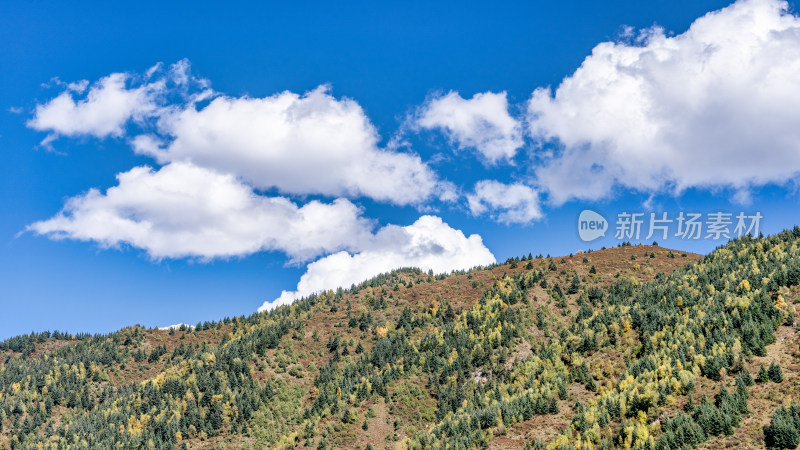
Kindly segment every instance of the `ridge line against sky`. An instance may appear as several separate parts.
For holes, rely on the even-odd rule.
[[[82,193],[69,195],[62,208],[25,224],[24,233],[93,243],[104,249],[138,248],[154,261],[187,259],[204,263],[270,252],[281,254],[290,267],[306,267],[295,288],[263,303],[263,310],[321,290],[350,285],[394,268],[412,266],[441,273],[496,262],[483,233],[461,231],[475,223],[494,223],[501,229],[534,229],[576,205],[603,205],[625,197],[647,209],[659,209],[659,199],[709,194],[731,207],[752,207],[754,194],[776,188],[793,196],[800,169],[800,81],[800,19],[785,1],[741,0],[696,18],[687,29],[671,32],[658,26],[640,29],[624,28],[614,41],[598,42],[577,69],[552,88],[531,81],[528,99],[514,99],[504,89],[465,93],[446,89],[419,93],[425,101],[396,112],[395,131],[376,125],[358,99],[336,95],[336,85],[320,80],[318,86],[303,92],[280,90],[264,95],[223,93],[185,58],[168,65],[156,61],[141,73],[112,71],[96,80],[53,78],[45,87],[57,93],[28,107],[11,106],[10,114],[25,117],[25,126],[39,135],[39,148],[54,154],[70,145],[69,158],[94,146],[114,145],[129,152],[129,166],[115,173],[116,183],[106,187],[84,186]]]

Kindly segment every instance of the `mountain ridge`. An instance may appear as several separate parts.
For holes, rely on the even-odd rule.
[[[651,356],[668,357],[652,345],[641,314],[659,315],[630,301],[637,295],[652,295],[663,282],[685,290],[672,279],[700,269],[741,244],[758,255],[757,246],[789,247],[792,265],[798,257],[795,231],[787,231],[777,237],[736,240],[705,257],[655,246],[625,246],[553,258],[514,258],[492,267],[440,277],[407,268],[379,276],[346,290],[329,291],[268,313],[199,324],[195,329],[149,330],[136,326],[106,335],[67,340],[37,336],[14,338],[0,343],[0,447],[25,448],[41,443],[46,447],[68,443],[80,449],[107,442],[163,448],[324,447],[355,448],[469,446],[500,448],[583,446],[656,446],[666,438],[682,400],[697,393],[709,394],[733,373],[755,372],[768,356],[747,355],[750,343],[741,343],[732,361],[713,359],[736,346],[726,336],[708,353],[725,374],[710,372],[702,351],[703,363],[678,375],[693,378],[691,391],[680,376],[672,377],[680,388],[637,407],[645,418],[612,413],[620,406],[605,407],[614,392],[626,400],[655,395],[648,381],[629,393],[618,373],[648,373]],[[747,429],[732,427],[737,443],[764,440],[751,428],[780,403],[761,398],[770,395],[761,383],[751,389],[759,407],[743,417]],[[795,378],[794,360],[787,342],[797,341],[790,327],[775,326],[776,344],[762,342],[766,354],[783,361],[786,387]],[[782,324],[795,309],[785,299],[797,300],[796,286],[774,286],[778,297],[768,305],[757,299],[766,314],[780,314]],[[74,377],[75,394],[53,395],[47,377]],[[723,445],[725,432],[690,445]],[[25,373],[26,387],[15,387],[8,372]],[[101,423],[117,429],[99,434],[86,432]],[[75,360],[66,370],[48,360]],[[671,320],[684,320],[677,306]],[[32,367],[49,373],[40,377]],[[717,311],[713,301],[705,308]]]

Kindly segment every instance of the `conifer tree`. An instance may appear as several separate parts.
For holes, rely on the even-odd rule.
[[[567,290],[567,294],[575,294],[579,292],[580,288],[580,282],[579,278],[577,274],[575,274]]]
[[[781,367],[773,361],[772,361],[767,372],[769,380],[776,383],[780,383],[784,380]]]
[[[766,368],[762,365],[761,364],[756,380],[757,383],[763,383],[768,382],[770,378]]]

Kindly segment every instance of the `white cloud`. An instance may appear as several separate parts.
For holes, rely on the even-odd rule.
[[[441,272],[495,261],[478,235],[468,237],[428,215],[407,227],[388,225],[373,234],[374,222],[362,216],[361,209],[342,196],[363,197],[426,209],[424,202],[437,195],[441,201],[453,201],[459,197],[455,185],[441,180],[417,155],[396,151],[396,147],[380,148],[377,131],[355,100],[333,97],[324,85],[303,95],[286,92],[263,98],[217,96],[208,86],[208,82],[191,77],[188,61],[181,61],[165,72],[159,63],[142,76],[115,73],[95,83],[54,83],[66,89],[56,99],[39,106],[28,126],[52,133],[46,141],[62,136],[128,136],[136,152],[154,157],[161,168],[137,167],[117,175],[118,183],[104,192],[94,189],[69,199],[61,212],[50,218],[29,225],[26,230],[55,239],[90,241],[105,247],[132,247],[145,251],[152,259],[189,257],[204,260],[241,256],[263,251],[281,251],[296,263],[328,255],[312,264],[297,289],[303,293],[332,283],[351,282],[400,266],[414,265]],[[284,197],[257,194],[256,189],[274,189],[284,194],[319,194],[339,198],[329,203],[313,200],[301,206]],[[346,256],[346,266],[335,267],[337,261]]]
[[[456,92],[450,92],[446,95],[430,99],[421,107],[415,120],[415,125],[422,128],[443,130],[450,140],[457,144],[460,149],[473,148],[480,152],[488,163],[494,164],[502,160],[511,161],[519,147],[523,146],[522,126],[508,113],[507,92],[495,93],[488,92],[475,94],[471,99],[464,99]]]
[[[153,112],[157,107],[153,99],[153,86],[146,86],[130,89],[125,85],[130,76],[123,73],[115,73],[103,78],[93,85],[85,98],[76,102],[72,94],[78,90],[70,87],[55,98],[42,105],[37,105],[35,115],[28,123],[28,126],[39,131],[51,131],[56,134],[68,136],[87,135],[98,137],[114,136],[118,137],[123,134],[123,126],[133,117],[142,117]]]
[[[92,241],[103,247],[131,247],[143,250],[153,259],[189,257],[204,261],[274,250],[283,252],[296,263],[322,257],[309,265],[295,292],[284,292],[276,304],[289,302],[299,296],[355,282],[406,265],[441,273],[495,262],[479,235],[467,236],[433,216],[424,216],[409,226],[386,225],[373,234],[374,222],[362,216],[362,210],[344,197],[364,197],[431,210],[426,203],[433,195],[446,202],[458,200],[458,187],[441,179],[415,154],[400,152],[393,144],[381,149],[379,134],[359,104],[350,99],[333,97],[325,85],[302,95],[287,91],[263,98],[219,96],[210,89],[207,81],[191,76],[188,60],[173,65],[165,72],[159,63],[142,75],[114,73],[94,83],[52,81],[64,91],[46,103],[38,105],[27,126],[49,133],[45,144],[61,136],[128,137],[135,152],[153,157],[161,167],[138,166],[117,175],[118,183],[104,192],[94,189],[69,199],[58,215],[29,225],[25,230],[54,239]],[[504,123],[492,108],[501,108],[507,117],[505,94],[484,94],[467,101],[467,108],[488,107],[488,114],[472,111],[482,135],[461,136],[493,159],[513,156]],[[274,189],[282,193],[299,195],[316,194],[339,198],[329,203],[313,200],[301,206],[284,197],[258,194],[255,189]],[[510,138],[519,139],[519,130]]]
[[[787,13],[788,4],[777,0],[742,0],[696,20],[685,33],[669,38],[658,28],[647,30],[633,44],[608,42],[597,45],[576,72],[564,80],[552,95],[549,89],[536,89],[529,103],[528,114],[531,135],[540,141],[556,139],[564,148],[535,171],[540,185],[549,191],[549,199],[556,205],[572,199],[596,199],[609,196],[615,185],[651,192],[666,189],[682,190],[691,187],[729,187],[740,191],[750,186],[788,182],[800,172],[800,129],[795,120],[800,114],[800,18]]]
[[[184,162],[218,172],[233,174],[256,189],[276,189],[282,193],[300,195],[319,194],[331,197],[368,197],[378,201],[420,206],[433,197],[447,201],[452,198],[452,186],[437,179],[435,173],[417,155],[379,147],[379,135],[360,105],[355,100],[333,97],[325,85],[302,95],[287,91],[263,98],[217,96],[207,80],[194,77],[188,60],[181,60],[165,70],[159,62],[143,75],[128,73],[113,73],[92,84],[85,80],[67,84],[55,78],[51,84],[65,89],[58,96],[36,107],[35,114],[27,123],[31,129],[51,132],[41,143],[46,146],[60,136],[129,137],[135,152],[153,157],[161,164]]]
[[[124,73],[113,73],[92,84],[86,80],[70,83],[64,83],[57,79],[53,80],[54,84],[65,88],[61,94],[46,103],[37,105],[34,116],[27,122],[28,126],[38,131],[49,131],[52,133],[42,142],[46,145],[59,136],[73,137],[87,135],[99,138],[124,136],[126,124],[132,120],[140,121],[144,119],[162,113],[160,106],[170,87],[185,90],[190,82],[200,87],[202,95],[209,96],[211,91],[207,89],[207,81],[193,78],[189,75],[189,61],[183,60],[171,66],[167,73],[155,79],[149,80],[161,67],[160,63],[149,70],[145,82],[132,74]],[[75,95],[81,96],[86,93],[83,97],[76,100]]]
[[[495,259],[491,252],[485,247],[479,235],[465,236],[461,230],[453,229],[436,216],[422,216],[414,224],[404,227],[393,225],[388,225],[379,230],[372,239],[356,253],[340,252],[325,257],[308,265],[307,271],[301,278],[295,291],[284,291],[280,297],[271,302],[265,302],[258,311],[269,310],[281,305],[288,304],[301,297],[326,290],[349,286],[379,274],[403,267],[418,267],[423,270],[432,270],[436,273],[441,273],[494,263]]]
[[[302,96],[291,92],[284,92],[265,98],[235,97],[219,97],[200,110],[192,106],[163,115],[159,122],[159,131],[163,138],[153,135],[140,136],[133,140],[136,151],[153,156],[160,162],[185,161],[216,170],[236,174],[259,188],[275,188],[289,194],[320,194],[332,196],[367,196],[373,199],[401,204],[419,204],[438,190],[436,176],[418,156],[379,149],[377,132],[359,105],[351,99],[336,99],[322,86]]]
[[[329,204],[313,200],[301,207],[283,197],[267,197],[258,195],[231,175],[225,175],[185,163],[172,163],[156,171],[148,167],[137,167],[118,175],[118,185],[107,190],[105,194],[93,188],[83,195],[69,199],[64,209],[52,218],[31,224],[28,230],[57,239],[67,238],[84,241],[94,241],[105,247],[113,247],[125,244],[145,250],[154,259],[189,257],[205,259],[245,255],[265,250],[276,250],[284,252],[295,260],[303,260],[342,249],[358,248],[363,241],[371,238],[372,222],[361,217],[361,210],[346,199],[339,199]]]
[[[327,254],[309,265],[294,292],[284,292],[276,303],[263,306],[263,310],[321,290],[349,285],[395,268],[413,266],[439,273],[493,263],[495,259],[478,235],[465,236],[460,230],[454,229],[435,216],[422,216],[411,226],[386,225],[373,234],[373,222],[361,216],[361,210],[347,199],[338,199],[329,204],[313,200],[300,207],[284,197],[270,197],[257,194],[248,186],[231,175],[222,174],[187,163],[173,162],[157,170],[142,165],[117,175],[118,185],[103,192],[94,189],[68,200],[63,210],[52,218],[29,225],[26,230],[55,239],[70,239],[95,242],[104,247],[130,246],[144,250],[154,259],[191,257],[203,260],[240,256],[267,250],[283,251],[297,262]]]
[[[87,80],[80,80],[80,81],[69,83],[66,86],[69,90],[78,93],[82,93],[87,89],[89,85],[89,81]]]
[[[745,188],[743,188],[736,191],[732,197],[730,202],[743,206],[749,206],[753,204],[752,194],[750,190]]]
[[[469,208],[474,217],[489,213],[493,220],[508,224],[514,223],[521,224],[526,224],[542,217],[538,193],[528,186],[519,183],[505,184],[492,180],[482,180],[475,184],[474,193],[467,195]]]

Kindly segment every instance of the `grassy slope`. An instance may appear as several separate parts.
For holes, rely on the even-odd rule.
[[[457,311],[470,308],[494,282],[504,276],[526,271],[522,262],[516,268],[506,265],[447,278],[430,283],[426,274],[399,274],[403,282],[414,281],[413,287],[400,286],[397,290],[388,288],[367,288],[355,293],[344,294],[354,316],[366,311],[372,315],[372,325],[365,331],[348,327],[347,310],[340,306],[334,313],[328,308],[315,308],[305,316],[303,330],[285,335],[278,347],[251,361],[254,377],[260,381],[279,379],[297,388],[299,404],[307,407],[312,401],[315,370],[325,365],[330,357],[325,345],[333,335],[339,336],[340,340],[360,343],[368,352],[374,342],[375,328],[386,323],[396,323],[405,307],[420,311],[447,304]],[[335,429],[333,445],[354,448],[371,444],[376,448],[390,447],[430,425],[437,403],[426,386],[426,380],[418,376],[411,376],[390,384],[387,397],[363,402],[356,412],[359,421],[345,425],[336,417],[324,418],[320,428],[327,424]],[[590,284],[609,286],[620,276],[646,281],[652,280],[658,272],[669,273],[702,257],[673,250],[674,258],[668,257],[669,249],[649,246],[635,246],[609,249],[561,258],[551,258],[557,263],[558,271],[546,271],[547,283],[568,286],[572,272],[588,279]],[[769,345],[767,357],[752,357],[746,368],[755,376],[759,366],[776,359],[784,369],[785,383],[757,385],[751,390],[750,413],[733,436],[716,438],[704,444],[704,448],[763,447],[762,426],[767,424],[774,408],[790,395],[798,392],[800,367],[797,363],[798,349],[797,333],[791,327],[781,326],[777,332],[778,342]],[[491,448],[518,448],[536,438],[546,441],[556,436],[571,421],[575,400],[586,401],[594,395],[577,382],[569,387],[569,399],[559,401],[558,415],[542,415],[511,426],[491,442]],[[169,356],[177,346],[193,343],[214,346],[233,329],[233,324],[223,324],[211,330],[170,332],[158,330],[143,330],[143,339],[138,347],[147,352],[159,345],[165,345]],[[109,370],[109,380],[98,384],[122,385],[152,379],[172,365],[167,357],[152,365],[147,360],[136,362],[131,358],[124,365],[117,365]],[[600,383],[616,384],[618,372],[624,368],[623,351],[605,348],[586,358]],[[573,312],[565,317],[551,300],[546,290],[537,286],[528,291],[532,310],[543,305],[554,319],[566,324],[574,319],[578,294],[568,295],[568,310]],[[224,429],[219,436],[202,440],[196,437],[185,440],[192,448],[215,448],[221,444],[236,448],[254,442],[254,438],[233,433]],[[535,326],[529,326],[512,350],[508,365],[529,355],[531,346],[544,338]],[[70,341],[48,341],[36,345],[36,351],[28,358],[41,358],[62,346],[75,344]],[[711,396],[719,388],[717,383],[701,377],[697,389]],[[372,308],[370,300],[383,297],[386,309]],[[6,358],[21,355],[6,351],[0,353],[0,371]],[[798,291],[784,291],[788,304],[798,298]],[[0,436],[0,449],[8,436],[10,429],[7,425]],[[58,424],[65,407],[54,413],[52,424]],[[417,336],[433,331],[428,326],[414,331]],[[533,269],[540,269],[544,263],[535,259]],[[722,382],[733,386],[733,379],[727,375]],[[366,419],[370,428],[364,431],[361,425]],[[596,275],[588,274],[591,266],[596,267]]]

